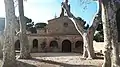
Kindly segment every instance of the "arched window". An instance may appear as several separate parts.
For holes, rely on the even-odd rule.
[[[38,41],[39,40],[35,39],[33,41],[33,48],[38,48]]]
[[[75,48],[83,48],[83,41],[77,41],[75,44]]]
[[[58,48],[58,44],[57,41],[51,41],[50,43],[50,47],[57,48]]]
[[[65,22],[64,25],[64,27],[68,27],[68,23]]]
[[[75,48],[78,48],[80,51],[80,53],[83,53],[83,41],[77,41],[75,44]]]

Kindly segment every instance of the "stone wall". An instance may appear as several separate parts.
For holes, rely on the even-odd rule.
[[[104,46],[104,42],[97,42],[93,41],[93,44],[95,52],[100,52],[101,49],[102,51],[103,54],[105,49]],[[119,55],[120,53],[120,41],[119,43]]]
[[[48,28],[48,34],[52,34],[52,35],[56,34],[67,35],[79,35],[79,34],[75,28],[74,25],[70,19],[67,18],[69,17],[61,17],[51,20],[48,21],[47,30]]]
[[[75,43],[78,41],[82,41],[82,37],[79,35],[65,35],[59,36],[61,35],[48,36],[44,36],[40,35],[42,36],[34,35],[30,35],[29,37],[28,35],[30,49],[31,52],[62,52],[62,42],[65,40],[69,40],[71,43],[71,48],[72,52],[80,52],[80,50],[75,48]],[[53,41],[56,41],[58,44],[58,48],[54,48],[50,47],[50,43]],[[38,48],[33,48],[33,40],[34,40],[37,39],[38,41]],[[41,46],[43,45],[44,42],[45,47]]]
[[[31,32],[31,35],[29,31],[27,35],[28,35],[29,44],[29,48],[31,49],[28,49],[32,52],[62,52],[63,49],[62,48],[63,41],[67,40],[68,41],[71,43],[71,47],[69,48],[71,48],[71,52],[81,52],[81,48],[77,48],[77,47],[75,48],[76,41],[77,43],[78,41],[81,42],[83,41],[81,36],[77,31],[74,26],[74,25],[70,19],[66,16],[61,17],[57,18],[56,18],[48,21],[48,25],[44,28],[37,29],[37,33],[32,34]],[[53,41],[57,43],[58,47],[54,47],[54,48],[50,46]],[[15,39],[17,40],[17,36]]]
[[[103,54],[104,50],[104,42],[99,42],[93,41],[93,44],[95,52],[100,52],[101,49]]]
[[[43,35],[44,33],[44,36],[47,32],[47,29],[45,28],[40,28],[38,29],[37,30],[37,34]]]

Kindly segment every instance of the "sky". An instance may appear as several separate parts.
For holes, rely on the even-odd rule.
[[[47,22],[49,20],[54,18],[55,16],[55,14],[58,18],[61,12],[61,2],[64,0],[27,0],[27,2],[24,2],[24,12],[25,16],[32,19],[35,23],[42,22]],[[71,12],[72,12],[74,16],[79,17],[80,17],[86,21],[87,23],[91,25],[92,24],[91,21],[92,21],[94,16],[96,13],[98,9],[97,3],[96,2],[92,2],[89,4],[87,4],[87,8],[85,10],[83,5],[80,5],[80,0],[69,0],[70,2],[71,8]],[[5,11],[4,4],[4,0],[0,0],[0,17],[5,17]],[[18,7],[15,8],[16,14],[18,17]],[[17,5],[17,3],[14,4]]]

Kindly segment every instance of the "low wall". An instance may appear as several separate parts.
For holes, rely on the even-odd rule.
[[[105,49],[104,46],[104,42],[99,42],[93,41],[93,44],[95,52],[100,52],[101,49],[102,51],[103,54]],[[119,55],[120,53],[120,41],[119,43]]]
[[[104,49],[104,42],[99,42],[93,41],[93,44],[95,52],[100,52],[102,50],[103,53]]]

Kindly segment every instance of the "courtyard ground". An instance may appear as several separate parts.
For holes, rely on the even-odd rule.
[[[103,63],[103,59],[98,58],[100,59],[86,60],[82,59],[82,57],[80,53],[31,53],[31,54],[33,58],[28,60],[24,60],[26,59],[22,60],[22,59],[17,60],[17,66],[20,67],[101,67]],[[0,60],[1,63],[3,61],[1,60]]]

